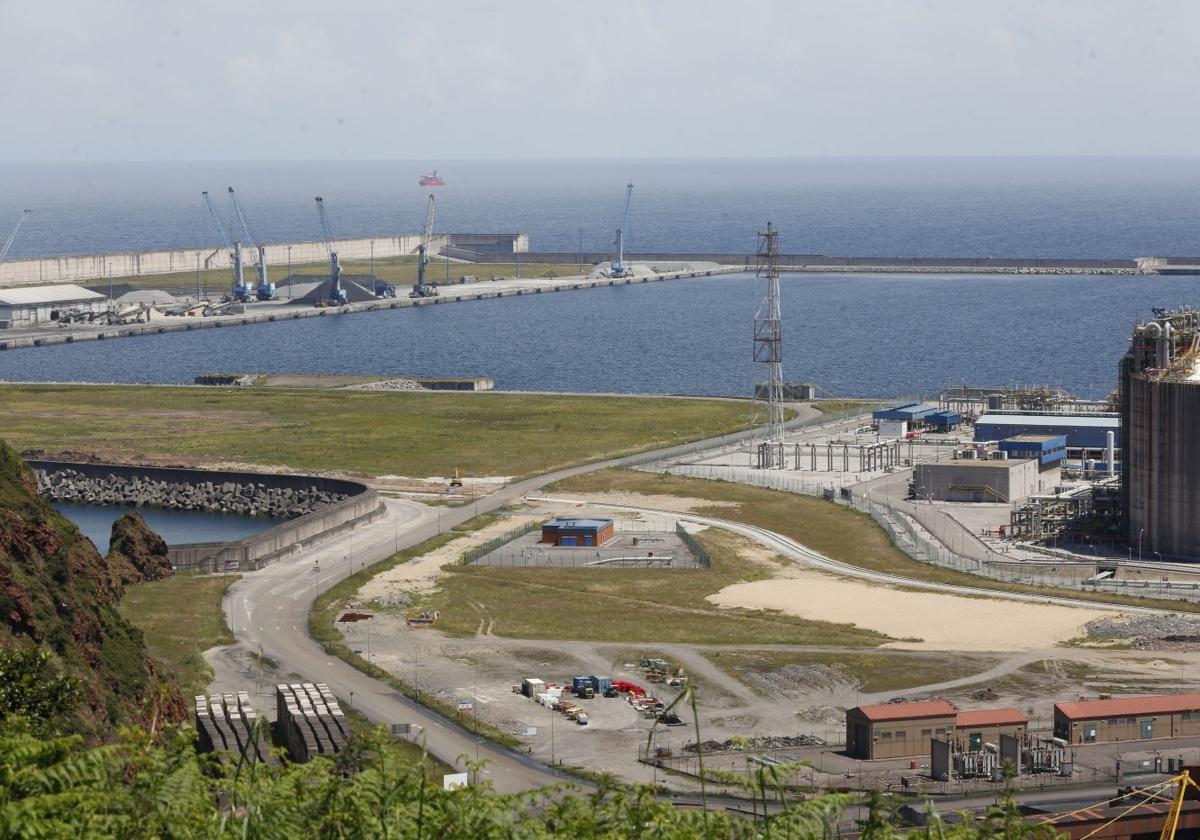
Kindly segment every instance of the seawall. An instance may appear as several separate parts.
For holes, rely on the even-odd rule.
[[[1053,258],[866,256],[835,256],[793,253],[780,255],[781,269],[789,271],[834,271],[859,270],[885,272],[900,271],[986,273],[1065,273],[1126,274],[1153,273],[1153,267],[1161,260],[1165,265],[1192,258],[1093,259]],[[627,253],[625,261],[651,263],[659,262],[700,261],[740,267],[744,270],[755,270],[758,258],[756,254],[707,253]],[[521,253],[521,263],[583,263],[587,265],[611,260],[614,255],[608,252],[533,252]],[[449,246],[446,254],[456,256],[453,246]]]
[[[14,331],[0,330],[0,351],[99,340],[228,327],[315,317],[332,317],[352,313],[435,305],[610,286],[626,285],[737,272],[741,269],[729,268],[703,271],[674,272],[651,276],[616,279],[602,278],[540,278],[535,280],[503,281],[500,285],[486,282],[462,286],[441,286],[439,297],[381,299],[335,307],[315,307],[275,304],[264,304],[237,315],[202,317],[164,317],[147,323],[96,327],[88,325],[50,326],[43,329]]]
[[[228,251],[222,245],[187,249],[59,256],[0,263],[0,285],[13,286],[71,282],[75,283],[125,277],[178,273],[183,274],[203,270],[232,268]],[[432,253],[454,247],[481,258],[512,258],[512,254],[528,250],[528,236],[523,234],[463,234],[447,233],[435,235],[431,240]],[[420,233],[394,236],[340,239],[332,243],[342,262],[390,258],[415,254],[420,241]],[[290,259],[293,265],[321,263],[328,259],[325,243],[318,241],[265,244],[268,266],[285,269]],[[245,266],[255,261],[255,255],[245,250]]]
[[[51,476],[68,471],[103,482],[114,476],[129,481],[139,480],[175,485],[255,485],[282,491],[305,492],[312,490],[342,499],[237,541],[169,545],[169,557],[177,570],[191,572],[213,572],[257,569],[319,540],[350,529],[383,513],[384,507],[374,490],[358,482],[318,476],[71,462],[34,459],[26,462],[31,469]]]

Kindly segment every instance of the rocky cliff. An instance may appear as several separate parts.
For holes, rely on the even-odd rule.
[[[35,478],[12,450],[0,441],[0,646],[33,645],[52,652],[60,669],[78,684],[80,701],[63,725],[99,740],[121,723],[183,720],[187,711],[178,687],[161,676],[157,665],[147,654],[141,632],[119,615],[117,607],[127,585],[170,574],[165,545],[136,513],[125,517],[114,526],[113,547],[108,559],[101,557],[92,543],[36,493]]]

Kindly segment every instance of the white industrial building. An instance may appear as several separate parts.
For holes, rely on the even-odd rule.
[[[105,312],[108,300],[102,295],[74,284],[57,284],[53,285],[0,289],[0,328],[17,328],[48,324],[59,321],[65,314],[72,311],[97,314]]]
[[[916,498],[934,501],[1014,503],[1032,496],[1051,492],[1061,479],[1061,472],[1057,462],[1049,466],[1040,465],[1037,458],[1023,459],[962,459],[917,465],[914,472],[914,491]]]

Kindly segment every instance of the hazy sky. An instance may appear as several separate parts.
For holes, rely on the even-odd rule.
[[[322,0],[140,0],[0,0],[0,160],[154,160],[733,157],[829,155],[1193,154],[1200,143],[1200,3],[1126,0],[846,0],[626,2],[622,0],[507,0],[503,2]]]

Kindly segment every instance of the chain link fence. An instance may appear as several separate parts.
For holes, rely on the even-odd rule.
[[[495,551],[505,545],[541,527],[541,522],[531,521],[520,527],[464,551],[460,561],[461,565],[467,565]]]
[[[1022,561],[988,547],[973,533],[943,511],[929,504],[889,498],[872,497],[870,493],[838,486],[832,481],[815,481],[770,470],[683,464],[643,465],[644,470],[706,479],[738,482],[775,490],[819,497],[844,505],[868,515],[885,530],[895,545],[911,557],[924,563],[977,575],[1004,582],[1169,600],[1200,602],[1200,583],[1184,583],[1175,581],[1107,580],[1081,579],[1079,567],[1065,562],[1058,565]]]

